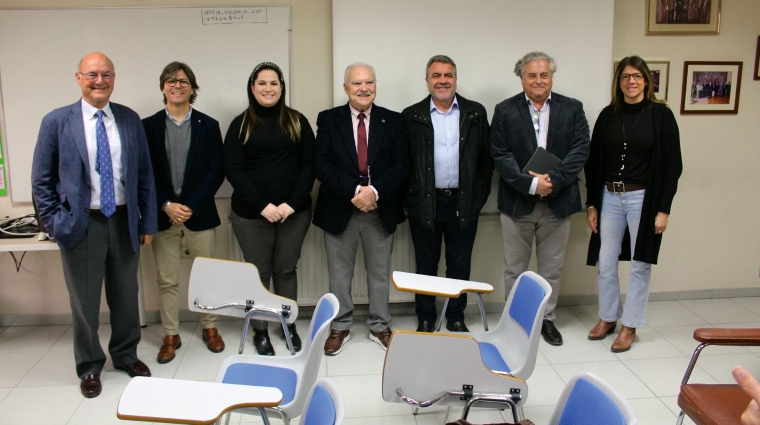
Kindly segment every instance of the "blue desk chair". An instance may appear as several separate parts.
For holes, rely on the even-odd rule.
[[[338,425],[342,424],[344,416],[344,406],[342,397],[339,389],[335,383],[328,378],[319,378],[309,393],[306,400],[306,406],[301,416],[300,423],[304,425]]]
[[[321,297],[316,307],[302,351],[292,356],[233,355],[224,360],[216,377],[216,382],[244,385],[275,387],[281,390],[283,397],[280,407],[267,408],[268,414],[274,414],[282,418],[285,425],[290,424],[290,419],[301,414],[311,387],[316,381],[319,367],[324,354],[323,347],[328,336],[331,322],[337,315],[339,308],[338,300],[333,294],[329,293]],[[258,410],[240,409],[238,413],[259,415]],[[225,421],[229,422],[229,414]]]
[[[574,376],[568,383],[562,393],[548,425],[637,425],[637,419],[633,410],[625,398],[611,386],[592,373],[585,372]]]
[[[551,287],[545,279],[533,272],[528,271],[521,274],[516,281],[510,293],[500,320],[494,329],[487,332],[458,334],[472,336],[479,344],[483,361],[488,368],[495,373],[505,374],[519,379],[526,380],[531,376],[534,370],[537,356],[541,325],[543,320],[545,307],[551,293]]]

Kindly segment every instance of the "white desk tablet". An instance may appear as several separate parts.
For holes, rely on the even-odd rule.
[[[398,271],[394,271],[392,277],[394,286],[397,290],[419,294],[446,297],[442,311],[435,330],[440,330],[445,313],[448,305],[449,299],[457,297],[465,292],[473,292],[477,296],[485,331],[488,331],[488,326],[483,306],[481,293],[491,293],[494,289],[492,285],[485,283],[423,275],[412,273]]]
[[[226,412],[239,408],[260,408],[278,406],[282,399],[282,394],[279,389],[272,387],[261,387],[218,383],[157,378],[135,377],[129,383],[122,394],[117,409],[117,418],[127,420],[184,424],[213,424]]]

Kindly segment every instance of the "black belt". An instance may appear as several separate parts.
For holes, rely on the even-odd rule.
[[[92,215],[103,215],[102,211],[99,209],[91,209],[93,208],[89,209],[89,214]],[[125,205],[117,205],[114,214],[118,212],[120,212],[126,209],[128,207]]]
[[[450,188],[442,189],[436,188],[436,193],[438,196],[449,197],[454,196],[458,194],[458,188]]]
[[[647,189],[645,184],[635,184],[619,182],[606,182],[606,186],[609,191],[615,193],[623,193],[641,190]]]

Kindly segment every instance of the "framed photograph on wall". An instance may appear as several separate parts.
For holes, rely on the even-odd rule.
[[[758,36],[755,63],[755,68],[753,78],[755,80],[760,80],[760,36]]]
[[[742,62],[694,61],[685,61],[684,70],[681,103],[681,114],[738,114],[739,100],[741,82]]]
[[[720,30],[720,22],[721,0],[647,0],[646,13],[646,35],[671,34],[718,34]]]
[[[667,97],[669,81],[669,67],[670,61],[654,60],[645,60],[650,70],[654,87],[655,96],[658,100],[667,101]],[[615,61],[613,68],[613,75],[619,63],[619,61]]]

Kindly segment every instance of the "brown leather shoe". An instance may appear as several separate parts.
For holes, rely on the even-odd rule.
[[[614,332],[617,322],[607,322],[600,319],[598,323],[590,332],[588,336],[588,340],[602,340],[608,335]]]
[[[161,347],[157,356],[157,362],[161,364],[167,363],[171,361],[175,358],[175,351],[181,347],[182,343],[179,335],[166,335],[163,340],[163,343]]]
[[[102,389],[100,378],[100,374],[91,374],[85,376],[81,378],[80,389],[84,397],[88,398],[92,398],[96,397],[101,393]]]
[[[324,350],[325,354],[331,356],[339,354],[341,352],[342,348],[350,339],[350,331],[348,330],[343,331],[335,330],[331,329],[330,333],[325,343]]]
[[[206,343],[207,347],[211,352],[218,353],[223,351],[225,347],[224,343],[216,328],[209,328],[203,330],[203,339]]]
[[[370,331],[369,339],[379,344],[385,350],[387,350],[390,340],[392,332],[389,326],[383,330],[379,332]]]
[[[115,369],[124,371],[131,377],[139,376],[150,377],[151,373],[148,367],[144,362],[138,360],[133,363],[127,365],[121,366],[114,366]]]
[[[635,338],[635,328],[631,328],[621,325],[621,329],[617,337],[613,343],[611,349],[612,352],[617,353],[625,352],[629,350]]]

